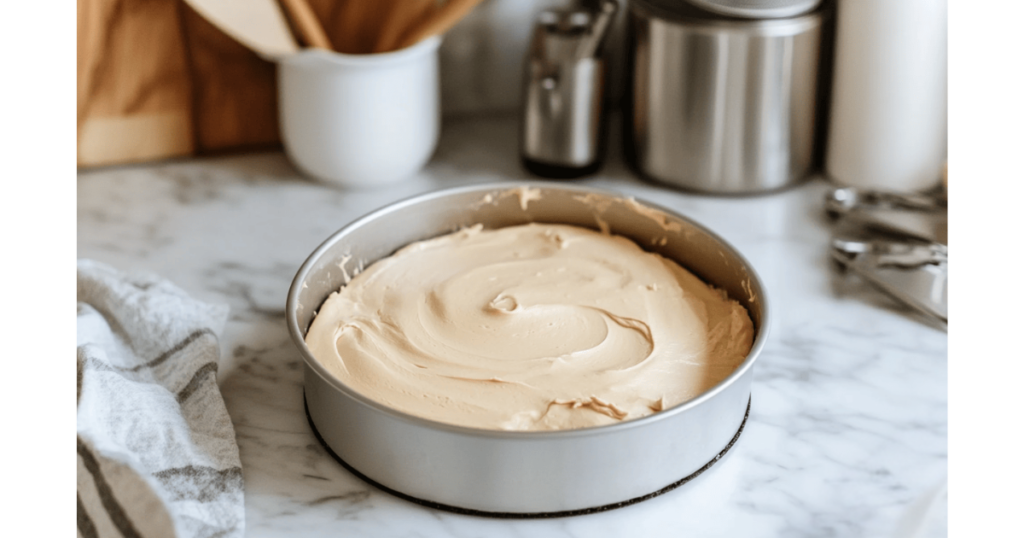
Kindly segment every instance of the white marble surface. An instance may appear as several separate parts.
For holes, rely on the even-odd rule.
[[[754,198],[716,198],[679,192],[637,181],[613,154],[600,176],[581,182],[624,192],[679,210],[721,234],[751,261],[767,285],[774,314],[771,338],[755,369],[752,414],[742,436],[727,458],[687,486],[637,505],[598,514],[560,519],[512,521],[462,516],[428,509],[396,498],[358,480],[330,458],[313,437],[303,414],[300,359],[284,325],[285,294],[297,268],[323,239],[354,218],[397,199],[438,188],[528,177],[518,167],[514,117],[447,122],[436,157],[416,179],[384,191],[346,192],[305,180],[280,153],[202,159],[81,172],[78,181],[78,256],[96,259],[126,270],[147,270],[162,274],[202,300],[229,304],[232,315],[223,336],[219,382],[236,429],[244,472],[248,536],[483,536],[578,537],[603,536],[888,537],[945,535],[947,451],[947,337],[857,281],[834,276],[827,257],[829,226],[820,204],[827,185],[819,181],[782,193]]]

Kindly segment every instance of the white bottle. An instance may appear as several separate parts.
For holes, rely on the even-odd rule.
[[[825,160],[826,176],[842,185],[909,192],[927,190],[939,184],[947,151],[947,0],[838,0],[834,71],[831,110]]]

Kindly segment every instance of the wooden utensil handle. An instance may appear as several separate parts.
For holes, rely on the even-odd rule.
[[[433,11],[429,17],[406,33],[398,43],[398,49],[410,46],[428,37],[446,32],[475,7],[482,0],[450,0],[440,8]]]
[[[298,29],[303,39],[308,46],[328,50],[333,50],[333,47],[323,28],[312,9],[306,0],[281,0],[282,3],[291,20]]]
[[[381,29],[374,46],[373,52],[377,53],[397,50],[402,37],[422,21],[430,17],[431,13],[436,9],[436,0],[392,0],[393,5],[399,6],[399,9],[393,9],[383,28]]]

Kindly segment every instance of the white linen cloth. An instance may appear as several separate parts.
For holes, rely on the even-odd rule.
[[[77,372],[78,536],[83,537],[241,537],[245,531],[241,465],[234,430],[217,384],[218,338],[227,317],[228,307],[199,302],[166,280],[151,274],[126,274],[96,261],[79,260],[77,275]]]

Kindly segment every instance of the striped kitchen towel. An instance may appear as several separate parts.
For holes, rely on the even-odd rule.
[[[200,303],[169,282],[152,274],[126,274],[95,261],[79,260],[77,274],[77,403],[77,524],[79,537],[241,537],[245,531],[241,465],[233,427],[217,384],[218,336],[227,318],[227,306]]]

